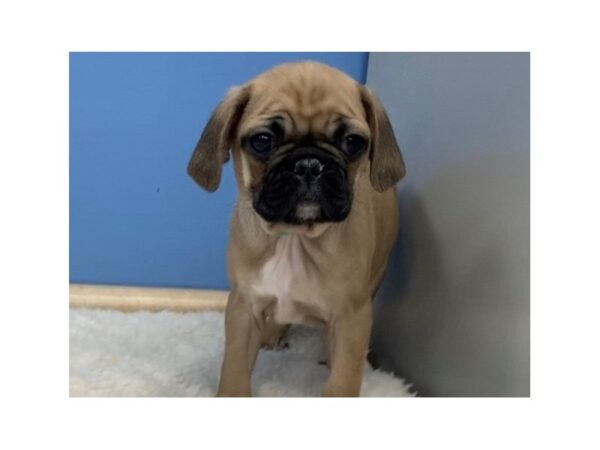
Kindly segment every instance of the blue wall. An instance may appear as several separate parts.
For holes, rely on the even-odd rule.
[[[227,288],[225,253],[229,219],[236,191],[231,164],[226,164],[220,189],[216,193],[208,194],[196,186],[186,173],[188,159],[211,112],[230,86],[240,84],[277,63],[305,59],[319,60],[339,68],[361,82],[365,81],[368,53],[71,53],[70,62],[70,282],[89,283],[214,288]]]

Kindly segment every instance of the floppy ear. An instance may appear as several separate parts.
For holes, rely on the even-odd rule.
[[[361,98],[366,111],[367,119],[371,132],[371,141],[369,158],[371,162],[370,173],[371,184],[377,191],[382,192],[393,186],[405,176],[406,171],[405,166],[400,149],[396,141],[392,127],[388,117],[380,101],[369,89],[364,86],[360,86]]]
[[[207,191],[212,192],[218,188],[221,178],[222,166],[229,158],[229,149],[240,119],[250,96],[248,87],[240,87],[232,89],[221,103],[216,107],[207,123],[188,163],[187,172],[195,181],[199,185]]]

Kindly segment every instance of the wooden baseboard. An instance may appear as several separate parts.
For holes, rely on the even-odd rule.
[[[184,312],[215,310],[224,311],[229,291],[207,290],[136,287],[80,284],[70,284],[69,304],[71,308],[85,308],[112,309],[129,312],[140,311],[157,311],[166,310]]]

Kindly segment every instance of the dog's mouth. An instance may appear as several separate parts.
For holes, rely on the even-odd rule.
[[[323,152],[305,152],[296,153],[291,157],[287,157],[268,170],[261,185],[254,192],[253,205],[258,214],[267,222],[272,224],[281,223],[291,225],[301,225],[310,226],[314,224],[343,221],[350,212],[352,196],[351,190],[347,182],[346,170],[336,161]]]

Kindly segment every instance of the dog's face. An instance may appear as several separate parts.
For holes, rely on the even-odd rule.
[[[306,62],[281,65],[263,74],[241,87],[233,89],[213,113],[190,160],[188,171],[198,184],[209,191],[214,191],[219,185],[222,164],[227,160],[231,149],[239,188],[250,194],[255,211],[268,223],[298,225],[343,221],[352,209],[353,189],[356,180],[361,172],[369,173],[371,183],[376,190],[383,191],[395,185],[404,175],[404,164],[389,121],[379,101],[365,88],[338,70],[318,63]]]

